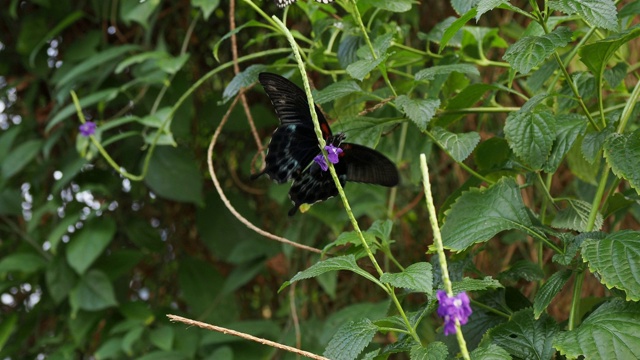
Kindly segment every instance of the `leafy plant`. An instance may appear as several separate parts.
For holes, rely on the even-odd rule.
[[[431,358],[578,358],[640,358],[640,286],[636,264],[640,262],[640,134],[638,124],[638,3],[634,1],[590,0],[413,2],[402,0],[338,0],[331,4],[300,1],[280,11],[271,1],[123,1],[116,3],[11,2],[0,15],[0,129],[0,355],[4,358],[231,358],[294,357],[275,348],[169,322],[165,315],[176,314],[338,359]],[[349,141],[376,148],[395,161],[403,177],[400,186],[391,190],[351,183],[341,197],[311,206],[306,213],[286,218],[288,186],[246,181],[264,163],[263,149],[277,122],[267,98],[254,83],[261,71],[280,73],[301,85]],[[444,337],[436,293],[444,288],[449,294],[468,293],[473,312],[455,336]]]

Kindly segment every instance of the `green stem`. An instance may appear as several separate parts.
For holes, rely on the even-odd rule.
[[[511,316],[510,314],[503,312],[494,308],[490,306],[485,305],[485,304],[472,299],[471,298],[471,303],[476,307],[480,308],[488,312],[490,312],[505,318],[509,319]]]
[[[579,312],[579,308],[581,297],[581,290],[582,286],[585,276],[585,270],[581,270],[577,274],[575,279],[572,300],[568,322],[568,326],[567,330],[570,331],[576,327],[577,323],[577,317]]]
[[[327,158],[327,154],[324,149],[325,143],[319,123],[310,87],[302,59],[300,56],[297,45],[294,38],[284,24],[277,17],[273,16],[273,19],[285,34],[289,42],[301,75],[304,90],[306,94],[310,113],[314,124],[314,128],[321,150],[326,162],[329,166],[329,170],[354,230],[358,236],[366,253],[379,276],[384,273],[365,239],[357,221],[355,218],[333,165]],[[412,337],[419,345],[420,339],[412,326],[395,294],[393,287],[385,283],[386,290],[396,307]]]
[[[433,231],[434,243],[436,246],[438,257],[441,269],[442,278],[445,290],[450,298],[454,296],[451,282],[448,271],[447,262],[439,226],[438,224],[435,207],[433,201],[429,177],[429,173],[425,154],[421,153],[420,156],[420,163],[423,180],[423,184],[429,217],[431,225]],[[464,359],[469,360],[470,356],[460,326],[459,322],[456,318],[456,335],[462,356]]]

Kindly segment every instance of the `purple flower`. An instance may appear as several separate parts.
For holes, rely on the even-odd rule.
[[[327,157],[331,163],[336,164],[339,162],[339,155],[344,152],[342,149],[331,144],[324,147],[327,152]],[[312,159],[319,165],[322,171],[328,171],[328,166],[322,153],[318,155]]]
[[[455,296],[449,297],[444,290],[437,290],[437,297],[439,302],[439,306],[437,312],[444,320],[444,334],[447,335],[452,334],[456,332],[456,319],[462,325],[466,324],[472,312],[468,295],[464,291]]]
[[[339,155],[344,152],[341,148],[333,146],[332,144],[325,146],[325,150],[326,150],[328,154],[327,156],[330,162],[336,165],[339,161]]]
[[[95,122],[89,121],[88,121],[79,126],[79,130],[82,136],[88,137],[89,136],[94,134],[96,130],[97,126]]]

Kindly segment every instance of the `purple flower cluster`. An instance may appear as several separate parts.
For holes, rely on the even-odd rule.
[[[342,149],[331,144],[324,147],[327,152],[327,157],[331,163],[336,164],[339,162],[339,156],[343,151]],[[322,153],[318,154],[313,160],[318,164],[323,171],[328,171],[328,165],[325,161],[325,159]]]
[[[452,334],[456,332],[456,319],[462,325],[466,324],[472,312],[468,295],[464,291],[455,296],[449,297],[446,292],[442,290],[437,290],[437,297],[439,302],[439,306],[437,311],[438,315],[444,319],[444,334],[447,335]]]
[[[87,121],[79,126],[79,130],[81,135],[85,137],[87,137],[94,134],[96,130],[97,126],[95,122],[89,121]]]

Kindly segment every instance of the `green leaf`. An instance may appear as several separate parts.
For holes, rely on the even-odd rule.
[[[253,84],[258,79],[258,74],[266,70],[268,68],[264,65],[251,65],[241,72],[236,75],[226,87],[223,92],[222,99],[223,103],[228,101],[232,98],[237,95],[240,90]]]
[[[126,0],[121,2],[120,13],[120,19],[128,24],[132,21],[136,22],[143,26],[145,29],[149,28],[150,18],[160,3],[160,0],[149,0],[142,2],[135,0]]]
[[[372,340],[378,328],[368,319],[363,319],[349,322],[340,328],[335,334],[327,346],[323,355],[333,360],[347,360],[356,359],[361,352]]]
[[[559,332],[559,327],[555,320],[544,313],[539,320],[534,319],[532,308],[528,308],[517,312],[513,314],[508,322],[497,326],[489,331],[488,335],[493,339],[492,343],[500,346],[513,356],[522,359],[550,359],[555,351],[552,345],[554,338]]]
[[[599,27],[613,31],[618,31],[618,22],[615,4],[612,0],[552,0],[548,2],[550,9],[560,11],[570,15],[577,14],[590,24]]]
[[[112,284],[108,278],[103,272],[96,270],[90,270],[82,277],[74,289],[70,292],[70,303],[74,314],[80,309],[88,311],[95,311],[118,305]]]
[[[359,60],[347,66],[346,70],[349,75],[356,80],[363,81],[366,76],[374,69],[380,64],[385,61],[388,56],[388,54],[383,55],[385,56],[381,56],[376,59],[369,59]]]
[[[220,1],[221,0],[192,0],[191,5],[198,8],[202,11],[204,20],[207,20],[214,10],[218,8]]]
[[[428,80],[432,80],[436,78],[436,76],[443,75],[448,75],[454,72],[457,72],[463,74],[469,74],[479,76],[480,74],[476,67],[471,64],[452,64],[448,65],[439,65],[424,69],[417,72],[414,77],[416,81]]]
[[[2,163],[1,172],[3,178],[8,179],[19,172],[37,156],[41,149],[43,144],[43,140],[30,140],[21,144],[9,152]]]
[[[91,264],[95,261],[111,242],[116,232],[116,224],[111,218],[95,218],[84,224],[84,227],[71,237],[71,239],[67,246],[66,257],[69,264],[79,275],[84,274]]]
[[[476,132],[457,134],[449,132],[440,127],[434,127],[431,131],[435,139],[452,157],[457,162],[462,162],[471,154],[480,140],[480,135]]]
[[[618,15],[620,19],[622,19],[626,17],[629,17],[640,14],[640,2],[634,1],[627,3],[620,11]]]
[[[149,334],[149,338],[152,343],[159,348],[166,351],[170,351],[173,347],[174,338],[175,338],[174,328],[169,326],[162,326],[153,330]]]
[[[416,125],[421,131],[425,131],[430,121],[435,114],[440,104],[440,99],[411,99],[404,95],[400,95],[396,100],[397,105]]]
[[[156,194],[167,199],[184,202],[189,202],[201,206],[203,205],[202,182],[202,176],[192,155],[186,149],[163,146],[156,148],[151,158],[145,182]]]
[[[9,338],[12,334],[16,328],[18,317],[18,312],[13,312],[3,316],[3,320],[0,324],[0,349],[4,349],[4,346]]]
[[[597,231],[602,227],[603,221],[602,215],[598,212],[592,229],[588,229],[589,217],[592,205],[586,201],[574,199],[567,199],[567,208],[560,211],[552,221],[551,226],[556,228],[567,229],[582,232],[590,231],[592,230]]]
[[[488,188],[482,189],[476,188],[462,194],[447,212],[444,224],[442,228],[442,235],[444,246],[453,251],[461,251],[476,243],[487,241],[499,232],[512,229],[517,229],[530,232],[531,221],[527,213],[518,186],[512,178],[504,178]]]
[[[46,266],[47,262],[43,257],[32,253],[21,252],[8,255],[0,259],[0,274],[8,272],[21,272],[27,274],[35,272]]]
[[[514,69],[523,74],[527,74],[533,68],[539,65],[553,53],[558,48],[563,47],[568,44],[571,39],[572,31],[566,27],[559,27],[552,32],[541,36],[527,36],[522,38],[508,48],[503,57],[505,61],[509,62]]]
[[[490,343],[489,345],[479,347],[474,350],[470,353],[470,358],[473,360],[511,360],[512,358],[506,350],[495,344]]]
[[[634,188],[639,195],[640,193],[640,166],[638,166],[638,159],[640,159],[640,128],[629,134],[620,134],[616,133],[609,137],[605,143],[604,148],[604,153],[607,161],[611,167],[613,172],[620,178],[625,179],[629,182],[630,186]]]
[[[376,37],[372,44],[373,49],[377,57],[384,56],[391,45],[393,41],[395,34],[394,32],[388,32]],[[373,55],[369,46],[363,46],[358,49],[357,54],[359,58],[364,59],[373,59]]]
[[[441,40],[439,48],[438,53],[441,53],[447,45],[450,40],[465,26],[467,22],[476,16],[477,12],[477,8],[472,8],[465,13],[465,14],[455,21],[445,30]],[[464,0],[464,2],[469,3],[468,0]]]
[[[349,255],[345,256],[340,256],[331,258],[317,263],[305,270],[297,273],[293,278],[281,286],[280,291],[292,283],[301,280],[312,278],[331,271],[348,270],[360,275],[381,286],[382,285],[377,279],[357,265],[354,255]]]
[[[73,69],[64,74],[61,78],[57,80],[56,87],[59,89],[76,79],[81,75],[101,66],[105,64],[113,64],[115,60],[126,53],[135,51],[140,49],[140,47],[136,45],[117,45],[92,56],[78,65],[74,65]]]
[[[562,289],[573,273],[569,270],[562,270],[564,271],[559,271],[550,276],[548,280],[543,284],[535,295],[533,308],[535,319],[539,319],[541,314],[545,311],[547,307],[555,297]]]
[[[410,355],[411,360],[446,360],[449,352],[447,346],[443,343],[439,341],[429,343],[426,347],[420,346],[415,346],[411,348]]]
[[[69,294],[71,290],[76,284],[78,280],[78,277],[68,264],[63,256],[56,256],[49,265],[45,274],[45,279],[49,293],[56,304],[60,304]]]
[[[319,91],[314,94],[314,100],[316,104],[323,104],[351,94],[363,92],[359,85],[354,81],[340,81],[330,85]]]
[[[627,300],[640,301],[640,284],[637,279],[640,279],[640,268],[635,265],[640,264],[640,232],[628,230],[623,230],[608,235],[603,239],[586,239],[582,244],[582,256],[584,261],[588,263],[591,272],[596,273],[600,276],[600,281],[609,288],[617,288],[623,290],[626,294]]]
[[[385,273],[380,276],[380,282],[387,283],[395,287],[407,289],[425,293],[429,295],[432,293],[433,277],[431,264],[426,262],[419,262],[413,264],[406,268],[400,273]]]
[[[452,289],[454,294],[457,294],[461,292],[470,292],[481,291],[489,289],[493,289],[502,288],[503,286],[498,280],[494,279],[488,276],[482,279],[478,279],[466,277],[459,281],[452,281]]]
[[[390,121],[387,119],[383,119],[371,117],[360,116],[352,118],[343,118],[341,132],[347,133],[349,142],[351,142],[367,146],[372,148],[376,147],[380,139],[381,134],[385,127],[398,123],[398,120]]]
[[[514,263],[506,270],[500,273],[498,277],[502,280],[519,281],[517,280],[523,279],[529,282],[538,281],[544,277],[544,273],[538,264],[525,260],[519,260]]]
[[[506,138],[515,154],[535,170],[541,169],[549,156],[553,146],[553,141],[556,134],[555,124],[556,120],[552,113],[545,107],[541,105],[533,109],[522,107],[521,110],[509,114],[507,118],[504,130]]]
[[[577,329],[558,334],[553,346],[562,354],[569,358],[577,358],[583,356],[590,359],[640,359],[640,304],[632,302],[625,302],[621,300],[613,300],[600,306],[592,313],[587,318]]]
[[[476,22],[478,22],[481,16],[482,15],[487,12],[492,10],[497,7],[503,4],[508,4],[510,0],[481,0],[478,2],[477,9]]]
[[[363,3],[368,3],[375,8],[380,8],[378,9],[386,10],[391,12],[400,13],[405,12],[410,10],[412,5],[412,0],[396,0],[392,1],[382,0],[367,0]]]
[[[574,114],[566,114],[557,116],[556,129],[556,135],[551,152],[547,161],[544,165],[544,171],[548,173],[554,173],[565,156],[569,151],[578,137],[584,133],[587,127],[587,122],[586,117]]]

